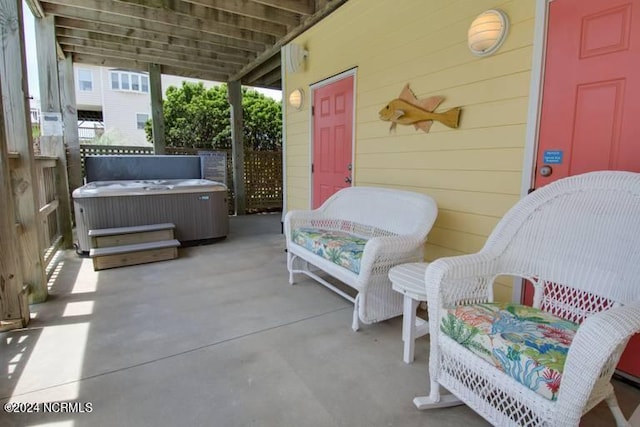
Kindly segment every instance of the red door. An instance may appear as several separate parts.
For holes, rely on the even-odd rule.
[[[326,199],[339,190],[351,185],[352,175],[352,156],[353,134],[353,108],[354,76],[349,76],[328,84],[324,85],[313,90],[313,150],[312,169],[313,185],[312,204],[313,208],[319,207]]]
[[[640,172],[640,0],[557,0],[550,3],[546,55],[535,184],[536,188],[563,177],[598,170],[624,170]],[[630,343],[621,361],[620,369],[640,378],[640,358],[632,359],[631,354],[640,351],[640,339],[637,335]],[[525,290],[525,301],[532,302],[532,291],[529,284]]]

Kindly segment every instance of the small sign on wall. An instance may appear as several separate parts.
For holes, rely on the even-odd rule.
[[[41,136],[63,136],[63,126],[62,117],[61,113],[49,112],[42,112],[41,117]]]
[[[563,162],[563,151],[561,150],[545,150],[543,154],[543,163],[546,164],[562,164]]]

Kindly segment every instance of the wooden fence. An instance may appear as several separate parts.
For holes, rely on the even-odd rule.
[[[245,151],[244,167],[245,171],[245,193],[246,197],[245,204],[247,213],[253,213],[282,210],[283,190],[282,152]],[[153,155],[153,147],[127,146],[112,146],[80,144],[82,174],[84,177],[84,160],[87,155]],[[226,167],[227,185],[229,193],[229,212],[234,213],[235,200],[231,149],[217,151],[226,153],[227,163]],[[197,155],[199,151],[207,151],[200,149],[177,147],[166,147],[166,154],[179,155]]]

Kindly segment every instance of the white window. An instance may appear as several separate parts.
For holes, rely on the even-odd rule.
[[[140,83],[139,85],[140,76],[136,74],[132,74],[131,77],[131,90],[134,91],[140,91]]]
[[[111,86],[112,90],[128,91],[142,93],[149,93],[149,81],[147,75],[140,73],[121,71],[111,71],[110,74]]]
[[[92,71],[87,69],[78,69],[78,86],[80,91],[93,91],[93,80]]]
[[[112,72],[111,75],[111,87],[113,90],[117,90],[120,88],[119,83],[119,73],[115,72]]]
[[[149,119],[149,115],[144,113],[137,113],[136,116],[137,125],[137,129],[144,129],[146,123]]]
[[[121,73],[120,76],[120,88],[123,90],[130,90],[130,83],[129,85],[130,74],[128,73]]]

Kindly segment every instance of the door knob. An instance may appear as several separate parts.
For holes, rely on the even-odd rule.
[[[351,177],[345,177],[345,178],[344,182],[349,184],[353,182],[352,181]]]
[[[551,175],[553,171],[551,166],[545,165],[540,168],[540,175],[544,177],[547,177]]]

